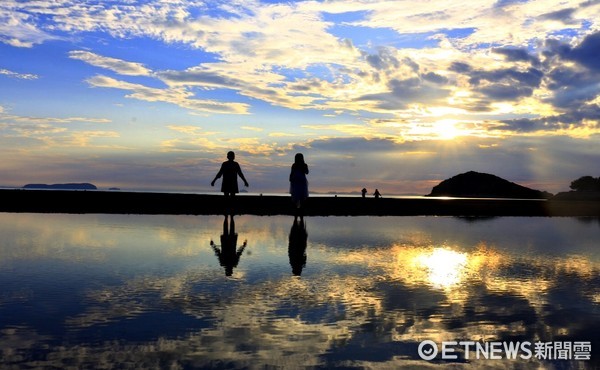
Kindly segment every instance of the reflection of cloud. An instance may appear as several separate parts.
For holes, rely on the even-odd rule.
[[[81,263],[92,261],[96,262],[105,260],[107,256],[106,249],[113,249],[117,244],[117,240],[95,230],[89,230],[85,226],[74,224],[69,216],[53,215],[52,218],[46,218],[44,222],[37,222],[39,215],[20,215],[17,220],[9,214],[0,214],[0,230],[8,242],[0,243],[0,265],[13,263],[17,261],[56,259]]]
[[[163,367],[218,367],[225,363],[232,368],[296,367],[303,366],[333,367],[398,368],[419,365],[416,348],[420,340],[563,340],[565,334],[590,341],[596,327],[597,283],[600,265],[587,254],[568,255],[564,250],[554,256],[523,252],[523,236],[509,248],[497,248],[490,242],[435,243],[431,240],[472,233],[474,229],[456,231],[456,226],[466,226],[450,219],[410,219],[408,225],[397,218],[370,219],[360,228],[348,218],[308,218],[311,232],[307,249],[309,263],[302,278],[289,276],[287,246],[290,217],[239,217],[235,228],[255,252],[239,266],[245,272],[235,279],[223,279],[217,261],[211,258],[208,240],[221,232],[222,217],[110,216],[6,215],[0,223],[6,245],[11,247],[29,231],[36,237],[23,240],[28,244],[78,245],[81,249],[103,249],[115,264],[104,280],[87,281],[81,302],[56,317],[66,328],[51,338],[28,326],[10,326],[0,330],[1,353],[4,363],[34,367],[110,367],[116,363],[138,368]],[[485,240],[506,241],[505,228],[523,221],[500,219],[481,226]],[[0,296],[0,309],[7,303],[33,299],[20,289],[12,297]],[[102,245],[109,234],[118,244],[110,249],[86,244],[91,235]],[[474,361],[464,366],[509,367],[514,363]],[[535,361],[521,364],[525,368],[536,368],[547,364]],[[333,237],[317,244],[310,239],[325,234]],[[70,257],[69,247],[48,251]],[[531,243],[547,252],[547,246],[539,240]],[[542,219],[543,227],[554,221]],[[120,258],[131,254],[130,262]],[[138,270],[124,276],[130,268]],[[67,339],[58,335],[67,332]]]
[[[551,301],[535,306],[519,292],[519,285],[506,285],[503,291],[469,282],[464,301],[447,303],[442,293],[424,288],[412,280],[398,281],[396,276],[386,275],[396,271],[400,261],[389,260],[389,250],[381,250],[374,254],[372,249],[366,248],[345,261],[337,252],[331,254],[336,266],[348,268],[355,264],[374,261],[390,267],[380,275],[377,269],[369,269],[375,274],[358,277],[330,273],[315,279],[289,277],[252,284],[236,284],[238,290],[210,288],[196,291],[198,285],[219,286],[210,270],[200,273],[190,270],[171,277],[144,278],[133,280],[120,287],[92,291],[88,296],[88,310],[82,314],[68,318],[66,324],[75,332],[94,326],[118,325],[124,320],[133,321],[156,309],[180,313],[210,323],[208,327],[187,333],[183,336],[161,337],[137,344],[120,341],[106,341],[92,347],[84,345],[55,347],[42,363],[46,367],[68,359],[71,365],[100,364],[115,358],[138,366],[150,366],[156,353],[168,354],[178,366],[193,363],[195,367],[211,366],[226,361],[238,367],[286,366],[341,366],[346,358],[356,365],[393,367],[412,366],[411,359],[416,359],[416,347],[389,346],[390,355],[377,360],[368,359],[367,353],[375,354],[389,342],[381,340],[388,335],[391,343],[414,343],[424,339],[443,340],[501,340],[498,334],[523,337],[532,341],[538,339],[532,328],[541,325],[539,336],[559,329],[561,325],[546,322],[534,312],[534,307],[546,307]],[[466,256],[470,259],[488,256],[491,260],[480,265],[479,278],[488,273],[491,282],[502,278],[498,270],[513,268],[513,264],[491,250],[470,252],[426,248],[403,259],[423,262],[433,268],[440,267],[435,261],[440,257],[456,259],[460,268],[468,270],[469,263],[458,256]],[[28,334],[29,344],[14,340],[18,330],[0,334],[0,341],[7,341],[7,348],[36,348],[44,341],[33,332]],[[562,274],[558,271],[577,267],[553,267],[554,261],[534,261],[552,285],[561,285]],[[375,341],[366,341],[372,330],[384,336]],[[334,347],[338,353],[324,363]],[[425,271],[424,279],[431,279],[432,275]],[[353,348],[352,352],[345,354],[344,347]],[[501,368],[507,365],[500,360],[496,365]],[[540,365],[535,361],[525,367]],[[395,248],[399,253],[408,247]],[[565,330],[554,332],[559,336]],[[86,356],[77,356],[83,350]]]

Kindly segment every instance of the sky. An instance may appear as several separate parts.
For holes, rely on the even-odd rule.
[[[303,153],[309,168],[309,187],[312,192],[359,192],[362,187],[385,194],[426,194],[440,181],[471,170],[493,174],[522,185],[555,193],[569,190],[570,182],[584,175],[600,176],[600,1],[516,0],[482,0],[380,1],[358,0],[309,1],[95,0],[1,0],[0,5],[0,186],[20,187],[28,183],[90,182],[103,189],[203,192],[220,190],[209,186],[229,150],[233,150],[250,185],[247,191],[259,193],[286,193],[289,187],[288,176],[295,153]]]

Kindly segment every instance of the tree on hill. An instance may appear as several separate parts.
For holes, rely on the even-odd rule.
[[[584,176],[571,182],[570,187],[571,189],[576,191],[591,192],[600,192],[600,177],[596,178],[589,176]]]

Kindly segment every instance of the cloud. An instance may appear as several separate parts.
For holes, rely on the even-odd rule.
[[[240,128],[244,130],[254,131],[256,132],[260,132],[264,131],[264,129],[259,127],[251,126],[241,126]]]
[[[0,5],[0,42],[15,47],[21,47],[30,48],[37,44],[43,43],[47,41],[60,39],[61,37],[49,33],[42,30],[36,25],[38,19],[35,15],[24,12],[22,7],[26,6],[13,1],[3,1]]]
[[[378,70],[396,69],[400,67],[400,63],[399,61],[388,48],[380,48],[377,54],[371,54],[366,56],[366,60],[369,65]]]
[[[535,66],[540,64],[539,58],[533,55],[531,55],[529,51],[525,48],[495,48],[491,50],[495,53],[505,56],[506,60],[512,62],[517,62],[521,61],[524,62],[528,62]]]
[[[521,118],[501,121],[502,125],[497,126],[491,129],[514,131],[517,132],[533,132],[542,131],[549,132],[563,130],[572,130],[585,138],[597,133],[600,129],[600,105],[596,104],[580,105],[575,109],[562,114],[532,119],[530,118]],[[578,131],[574,130],[575,127],[581,128]]]
[[[565,24],[576,24],[576,20],[573,17],[576,11],[576,8],[566,8],[563,9],[547,13],[541,15],[540,18],[544,20],[552,20],[561,22]]]
[[[449,96],[451,90],[437,86],[441,82],[445,82],[448,80],[436,75],[426,75],[424,79],[416,77],[404,79],[391,79],[388,83],[389,92],[385,92],[365,95],[358,97],[356,101],[372,101],[378,109],[389,110],[402,110],[407,108],[410,104],[427,102],[430,104],[434,104],[444,98]]]
[[[0,111],[0,121],[7,121],[15,123],[42,124],[50,124],[73,123],[77,122],[84,123],[110,123],[112,120],[104,118],[82,117],[66,117],[62,118],[56,117],[45,117],[23,116],[5,114],[1,108]]]
[[[83,61],[91,65],[111,70],[121,75],[138,76],[147,76],[151,75],[152,71],[145,67],[141,63],[129,62],[114,58],[102,56],[91,52],[78,50],[80,51],[69,51],[69,57],[71,58]]]
[[[40,77],[34,74],[23,74],[7,70],[8,69],[0,69],[0,75],[4,75],[11,78],[30,80],[38,79]]]
[[[221,102],[213,100],[197,99],[193,98],[194,93],[182,88],[170,88],[164,89],[148,87],[140,84],[136,84],[123,81],[100,75],[97,75],[88,79],[87,82],[93,87],[100,87],[111,88],[132,91],[127,97],[150,102],[162,102],[174,104],[193,111],[229,114],[247,114],[249,105],[242,103],[235,103]]]
[[[96,125],[102,126],[111,123],[111,119],[88,117],[56,117],[24,116],[9,114],[0,107],[0,141],[8,141],[2,144],[8,156],[12,156],[17,152],[19,159],[13,156],[12,161],[19,163],[25,161],[41,151],[47,153],[47,157],[43,159],[35,159],[34,162],[45,163],[52,155],[49,151],[60,150],[71,150],[76,147],[96,150],[109,149],[116,150],[125,148],[114,140],[120,138],[121,134],[116,131],[105,129],[98,129]],[[23,168],[28,168],[33,164],[30,163]]]
[[[110,36],[122,40],[135,38],[156,40],[167,46],[178,45],[201,50],[212,55],[210,63],[199,61],[197,65],[183,69],[151,70],[147,65],[82,50],[72,50],[68,57],[127,76],[151,76],[168,87],[160,88],[99,75],[86,79],[91,86],[128,91],[126,97],[152,102],[175,104],[194,113],[229,114],[250,114],[256,99],[275,106],[298,110],[321,110],[326,116],[334,110],[338,116],[355,113],[363,122],[375,118],[396,122],[395,127],[340,123],[337,128],[371,137],[415,137],[418,131],[434,135],[436,129],[454,121],[457,127],[477,126],[477,130],[462,130],[466,134],[482,134],[487,128],[491,133],[547,132],[585,125],[596,116],[594,101],[598,95],[598,33],[586,35],[596,28],[600,7],[593,2],[572,1],[566,6],[557,0],[547,3],[515,1],[485,2],[438,0],[433,11],[430,3],[367,2],[354,0],[315,2],[270,3],[257,1],[227,2],[179,1],[119,2],[94,3],[63,0],[30,4],[13,1],[2,2],[0,10],[17,27],[2,34],[31,46],[52,38],[84,39],[90,35]],[[382,29],[393,33],[388,40],[369,37]],[[221,92],[234,97],[235,102],[212,99]],[[28,36],[25,25],[36,31]]]
[[[543,76],[543,72],[534,68],[530,68],[524,71],[520,71],[515,68],[502,68],[504,69],[488,70],[474,70],[469,73],[470,78],[469,82],[472,84],[477,86],[482,84],[482,82],[489,82],[494,83],[500,81],[510,84],[514,84],[514,83],[533,88],[539,87]]]
[[[600,72],[600,32],[598,32],[593,34],[586,36],[581,43],[572,49],[570,51],[566,56],[566,58],[574,61],[596,72]]]

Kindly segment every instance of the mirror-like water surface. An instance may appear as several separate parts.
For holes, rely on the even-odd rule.
[[[522,218],[468,219],[437,217],[312,217],[298,223],[291,217],[236,216],[234,222],[219,216],[64,215],[32,214],[0,214],[0,365],[4,368],[314,368],[399,368],[453,366],[497,368],[593,368],[598,366],[600,319],[600,224],[595,219],[551,218]],[[458,345],[454,346],[456,358],[442,358],[442,342],[479,342],[481,346],[500,341],[511,343],[531,342],[530,355],[521,350],[516,359],[479,357]],[[440,353],[430,362],[419,357],[419,344],[426,339],[437,343]],[[546,361],[539,358],[534,342],[546,343]]]

